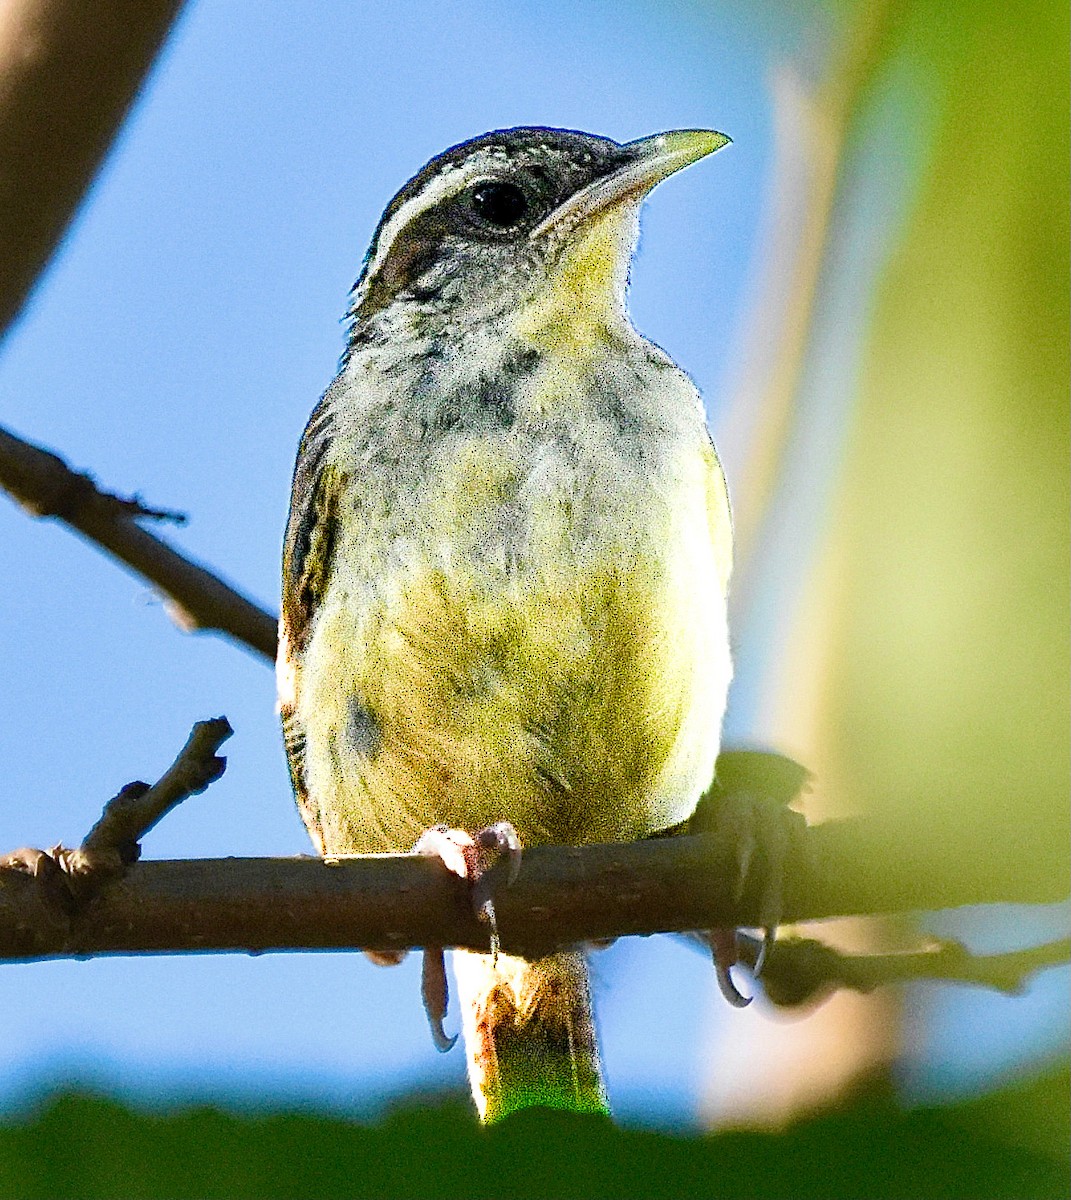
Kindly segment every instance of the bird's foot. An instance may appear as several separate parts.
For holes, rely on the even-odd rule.
[[[733,1007],[744,1008],[752,1002],[753,996],[745,996],[737,987],[731,973],[731,968],[741,962],[749,967],[754,978],[761,976],[767,954],[776,939],[776,923],[762,928],[762,939],[751,939],[732,928],[718,928],[705,931],[699,936],[710,948],[719,988],[724,999]],[[754,943],[758,946],[753,962],[749,962],[747,951]]]
[[[734,752],[718,761],[719,778],[697,810],[690,831],[709,833],[735,847],[737,872],[732,898],[738,903],[753,896],[762,940],[741,937],[735,929],[712,929],[702,936],[712,950],[720,991],[733,1007],[744,1007],[752,1001],[737,989],[730,968],[742,961],[749,963],[753,976],[760,977],[783,914],[784,874],[795,836],[805,823],[802,815],[786,807],[807,782],[807,773],[796,764],[779,756]]]
[[[444,1024],[449,998],[449,990],[443,948],[438,946],[424,947],[422,962],[421,995],[434,1045],[440,1053],[446,1053],[457,1043],[458,1035],[446,1035]]]
[[[438,857],[448,869],[469,883],[473,909],[478,919],[488,924],[490,932],[490,952],[495,959],[501,949],[493,897],[495,882],[492,869],[503,855],[507,856],[508,868],[506,887],[514,882],[520,869],[522,848],[517,832],[509,822],[499,822],[473,833],[444,826],[434,826],[423,834],[414,847],[415,852]]]
[[[799,815],[779,805],[744,794],[726,798],[719,816],[720,833],[736,847],[737,875],[732,897],[738,904],[749,891],[757,890],[760,943],[749,969],[756,980],[761,976],[769,950],[775,941],[783,910],[784,866],[791,843],[792,819]],[[719,989],[727,1002],[738,1009],[748,1006],[754,997],[742,994],[733,980],[731,969],[742,960],[740,938],[736,929],[716,928],[706,934],[712,953]]]
[[[364,953],[367,958],[378,966],[395,966],[400,964],[406,957],[408,951],[402,950],[392,950],[388,951],[376,950],[365,950]]]
[[[448,869],[469,884],[472,907],[478,919],[488,924],[492,959],[496,961],[500,950],[500,940],[494,903],[494,867],[504,855],[507,861],[506,887],[514,883],[520,868],[522,853],[521,842],[514,827],[509,822],[500,822],[472,833],[440,824],[427,830],[414,845],[414,852],[438,857]],[[443,1025],[448,1005],[448,986],[442,947],[426,947],[424,951],[422,978],[422,998],[436,1048],[444,1053],[453,1047],[458,1037],[446,1035]]]

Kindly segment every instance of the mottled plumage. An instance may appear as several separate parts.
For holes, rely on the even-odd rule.
[[[712,778],[730,670],[725,604],[732,534],[725,487],[694,386],[662,351],[636,334],[625,314],[624,295],[641,197],[657,179],[723,143],[718,135],[684,133],[627,145],[566,131],[527,129],[488,134],[432,160],[386,210],[354,294],[350,343],[340,374],[312,414],[299,449],[285,548],[279,690],[291,774],[301,813],[322,853],[408,850],[427,827],[440,824],[471,830],[508,820],[526,845],[638,839],[686,820]],[[488,1115],[537,1101],[591,1109],[603,1103],[582,955],[563,955],[537,964],[456,956],[475,1092]],[[479,214],[508,217],[521,205],[524,217],[503,227]]]

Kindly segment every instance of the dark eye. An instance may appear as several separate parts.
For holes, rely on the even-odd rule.
[[[515,225],[526,215],[528,208],[528,201],[524,192],[514,184],[502,182],[490,182],[478,185],[472,193],[470,202],[472,210],[481,220],[504,229]]]

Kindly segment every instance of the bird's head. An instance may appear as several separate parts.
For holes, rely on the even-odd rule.
[[[726,135],[706,130],[671,131],[624,144],[577,131],[532,127],[494,131],[449,149],[432,160],[398,192],[382,216],[351,301],[352,339],[356,343],[396,316],[410,328],[462,333],[474,325],[505,319],[520,336],[533,341],[583,336],[583,328],[623,315],[628,269],[636,238],[639,206],[649,190],[669,175],[727,144]]]

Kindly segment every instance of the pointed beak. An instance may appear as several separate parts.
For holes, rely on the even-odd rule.
[[[630,161],[580,189],[549,214],[530,234],[531,241],[553,234],[562,238],[594,216],[616,205],[641,198],[655,186],[670,175],[729,144],[731,139],[722,133],[710,130],[681,130],[662,133],[628,143],[623,147],[634,154]]]

